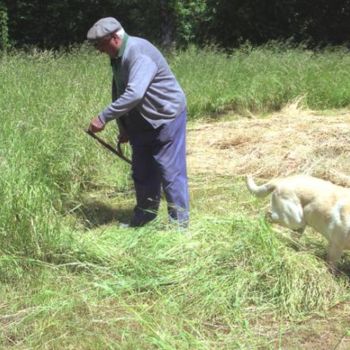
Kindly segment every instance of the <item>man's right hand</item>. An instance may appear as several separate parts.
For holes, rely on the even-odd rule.
[[[98,115],[97,117],[93,118],[90,123],[89,128],[88,128],[90,132],[95,133],[102,131],[104,129],[105,125],[102,121]]]

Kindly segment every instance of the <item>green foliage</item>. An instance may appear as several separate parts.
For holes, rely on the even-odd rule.
[[[4,52],[6,53],[9,46],[9,37],[8,30],[9,32],[8,23],[8,18],[7,9],[5,5],[1,3],[0,4],[0,49]]]
[[[294,0],[271,1],[267,0],[207,0],[151,0],[141,1],[111,0],[99,1],[66,0],[45,3],[39,0],[18,0],[5,2],[8,10],[10,41],[21,47],[34,45],[46,48],[56,48],[84,42],[87,30],[97,19],[107,16],[116,16],[131,34],[135,34],[169,46],[179,45],[184,46],[190,43],[203,44],[214,43],[226,48],[236,47],[247,40],[255,44],[261,44],[273,40],[292,40],[297,43],[306,42],[311,46],[347,43],[350,30],[350,2],[346,1],[310,0],[312,1]]]
[[[349,1],[338,1],[330,2],[326,0],[313,0],[309,1],[297,0],[272,1],[266,0],[251,0],[247,1],[237,0],[225,0],[221,1],[209,0],[208,6],[215,11],[215,16],[209,25],[212,41],[225,47],[236,46],[247,40],[255,44],[262,44],[274,39],[279,41],[290,39],[297,43],[306,42],[312,46],[318,46],[330,44],[343,44],[348,42],[350,7]]]
[[[86,34],[91,25],[101,17],[112,16],[119,17],[124,24],[128,25],[128,10],[134,5],[135,1],[118,0],[92,1],[72,0],[52,1],[47,3],[40,0],[25,1],[19,0],[17,1],[8,1],[7,5],[9,18],[10,32],[11,38],[15,43],[17,47],[25,47],[32,46],[51,49],[53,48],[57,49],[63,46],[67,47],[75,43],[82,43],[86,38]]]
[[[212,19],[209,13],[210,9],[208,7],[207,1],[203,0],[173,0],[172,3],[173,9],[176,16],[177,29],[176,33],[178,38],[177,42],[185,44],[188,44],[197,40],[201,37],[200,29]]]

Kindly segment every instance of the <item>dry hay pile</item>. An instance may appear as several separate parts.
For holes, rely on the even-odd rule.
[[[322,115],[301,109],[295,104],[287,107],[280,112],[274,114],[267,118],[249,118],[226,122],[220,122],[201,124],[190,129],[188,135],[188,165],[190,174],[227,175],[236,176],[250,174],[267,179],[273,177],[299,173],[309,174],[330,180],[341,185],[350,186],[350,112],[337,112],[330,115]]]

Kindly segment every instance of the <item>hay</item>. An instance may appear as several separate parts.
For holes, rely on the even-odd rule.
[[[273,177],[301,173],[317,176],[345,186],[350,186],[350,111],[338,111],[329,115],[322,115],[306,110],[301,110],[296,103],[288,106],[281,111],[265,118],[258,118],[242,119],[232,121],[207,123],[195,126],[188,133],[188,165],[190,174],[224,175],[237,176],[250,174],[267,179]]]

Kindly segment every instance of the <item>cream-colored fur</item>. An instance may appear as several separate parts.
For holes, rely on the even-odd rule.
[[[339,186],[327,181],[309,176],[297,175],[284,178],[278,178],[270,181],[258,187],[251,176],[247,176],[246,181],[247,187],[249,191],[258,197],[264,197],[271,193],[271,207],[270,218],[272,222],[276,223],[302,233],[307,224],[319,232],[328,240],[328,244],[327,258],[330,264],[334,266],[336,262],[341,256],[344,249],[350,249],[350,189]]]

